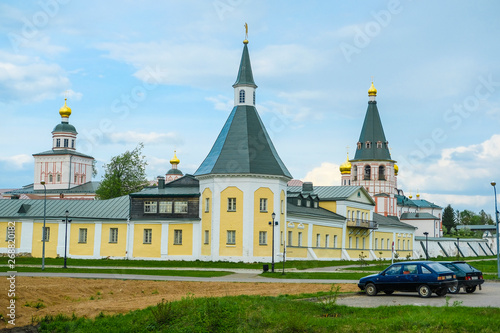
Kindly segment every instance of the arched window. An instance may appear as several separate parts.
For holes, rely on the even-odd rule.
[[[243,89],[239,91],[239,103],[245,103],[245,92]]]
[[[257,104],[256,103],[256,95],[254,90],[253,95],[253,105]]]
[[[61,175],[58,173],[56,177],[57,184],[58,182],[59,184],[61,177]]]
[[[379,141],[377,143],[377,148],[382,148],[382,143],[383,142]]]
[[[379,180],[386,180],[385,173],[385,166],[381,165],[379,167]]]
[[[369,141],[366,142],[366,147],[367,149],[371,148],[371,142]]]
[[[371,167],[368,165],[367,164],[364,168],[364,180],[370,180],[371,178]]]
[[[49,173],[48,180],[49,178],[48,182],[51,183],[53,182],[53,175]]]
[[[361,142],[358,142],[357,145],[357,149],[361,149],[362,145]]]
[[[353,180],[356,181],[357,181],[358,170],[357,169],[357,165],[354,165],[353,170],[353,178],[354,176]]]

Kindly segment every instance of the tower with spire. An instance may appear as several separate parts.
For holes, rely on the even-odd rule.
[[[389,144],[386,139],[376,101],[377,91],[372,81],[371,86],[368,91],[369,101],[362,129],[356,147],[356,152],[354,158],[348,162],[351,164],[350,171],[344,163],[341,167],[342,179],[342,185],[349,180],[351,185],[359,186],[363,186],[375,200],[376,204],[375,212],[387,216],[397,216],[397,177],[398,169],[396,161],[392,160],[389,148]]]
[[[33,154],[35,161],[34,190],[43,190],[44,188],[41,182],[45,182],[46,190],[68,190],[74,187],[90,182],[93,174],[93,166],[94,158],[90,156],[80,153],[76,149],[77,132],[74,126],[69,123],[69,118],[72,112],[71,108],[67,104],[67,99],[65,98],[64,106],[60,108],[59,113],[61,117],[61,122],[55,126],[52,132],[52,149],[41,153]]]
[[[248,40],[245,38],[242,56],[236,81],[233,85],[234,91],[234,107],[209,153],[195,173],[200,182],[201,201],[200,207],[202,243],[201,256],[211,260],[229,260],[233,257],[238,257],[242,260],[269,260],[272,253],[271,249],[273,230],[269,224],[273,213],[278,224],[275,231],[275,253],[279,253],[279,229],[283,230],[286,217],[286,193],[287,183],[292,177],[277,152],[255,107],[255,93],[257,86],[254,82],[248,48]]]

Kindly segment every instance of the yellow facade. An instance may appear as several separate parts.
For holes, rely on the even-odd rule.
[[[253,247],[254,247],[253,256],[271,256],[272,252],[272,238],[273,226],[268,224],[272,220],[272,216],[274,204],[274,193],[268,188],[260,188],[254,192],[254,233],[253,238],[254,242]],[[264,244],[260,244],[259,237],[260,232],[267,232],[267,240]],[[261,199],[267,199],[267,205],[266,210],[260,211],[260,205]],[[279,233],[279,227],[275,227],[274,233]],[[275,221],[279,221],[279,215]]]
[[[46,227],[49,228],[49,239],[45,243],[45,257],[53,258],[57,257],[57,250],[59,227],[59,223],[46,223]],[[33,223],[32,256],[35,257],[42,257],[42,247],[43,249],[42,235],[43,223]]]
[[[372,216],[370,214],[370,210],[368,209],[359,209],[361,208],[347,206],[346,209],[346,216],[348,220],[355,219],[372,220]]]
[[[135,224],[134,227],[133,257],[157,258],[161,257],[161,232],[162,226],[159,224]],[[151,243],[145,243],[144,235],[146,229],[151,229]]]
[[[310,246],[317,248],[317,247],[324,248],[340,248],[342,243],[342,227],[333,227],[313,225],[313,244]],[[334,243],[335,241],[335,236],[337,236],[336,240],[337,242],[336,247]],[[328,234],[328,244],[326,244],[327,238]],[[318,234],[319,236],[319,246],[318,243]]]
[[[68,254],[72,255],[79,255],[92,256],[94,253],[95,224],[68,223],[68,229],[70,229],[69,248]],[[86,242],[79,242],[80,229],[87,229],[87,237]],[[63,223],[61,227],[63,231],[65,227]]]
[[[122,257],[126,256],[126,245],[128,236],[127,233],[127,223],[115,224],[102,223],[101,238],[100,255],[104,257]],[[112,228],[118,231],[116,242],[112,242],[110,238],[110,234]]]
[[[393,233],[391,232],[385,232],[375,231],[374,234],[374,240],[373,247],[375,251],[391,250],[392,246],[393,238]],[[389,245],[387,241],[387,240],[389,240]]]
[[[287,222],[287,226],[288,225],[286,238],[287,242],[287,256],[297,258],[307,258],[308,237],[308,233],[309,225],[307,224],[293,223]],[[289,240],[289,234],[291,231],[292,239],[290,244]],[[293,228],[291,227],[292,223],[294,226]]]
[[[279,223],[279,227],[275,230],[278,231],[279,229],[280,237],[280,252],[283,253],[284,247],[284,236],[286,221],[285,214],[287,201],[286,200],[286,195],[285,191],[282,190],[280,194],[280,208]]]
[[[334,201],[320,201],[319,204],[320,207],[330,211],[336,213],[337,207],[337,203]]]
[[[207,256],[211,255],[211,237],[212,227],[211,223],[212,219],[212,191],[207,187],[202,194],[202,199],[201,203],[202,207],[202,237],[201,254]],[[209,200],[207,208],[207,198]]]
[[[193,224],[171,224],[167,227],[169,228],[168,235],[169,233],[168,240],[168,255],[192,255],[193,253],[192,249],[193,249]],[[176,244],[174,240],[176,230],[181,231],[182,235],[182,240],[180,244]]]
[[[22,229],[22,223],[20,222],[0,222],[0,248],[8,248],[9,242],[9,240],[14,240],[15,242],[15,248],[19,248],[20,246],[21,237]],[[7,238],[7,228],[11,228],[8,230],[14,230],[15,236],[14,238]],[[11,233],[10,231],[9,234]]]
[[[229,187],[221,192],[220,215],[220,233],[219,254],[222,256],[242,256],[243,252],[243,204],[244,196],[242,191],[236,187]],[[228,198],[232,198],[236,199],[236,211],[228,211]],[[234,244],[228,244],[228,231],[235,232],[235,240]]]

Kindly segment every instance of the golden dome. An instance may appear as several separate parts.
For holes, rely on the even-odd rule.
[[[180,161],[176,156],[176,151],[174,151],[174,156],[170,161],[170,162],[172,165],[177,164],[181,163],[180,162]]]
[[[394,163],[394,170],[396,177],[398,174],[399,168],[396,163],[395,165]]]
[[[350,174],[351,172],[351,163],[349,162],[349,158],[347,153],[347,157],[346,162],[340,165],[339,169],[340,169],[341,174]]]
[[[68,118],[71,114],[72,111],[71,108],[68,107],[66,103],[67,99],[65,97],[65,102],[63,107],[60,108],[59,112],[62,117]]]
[[[372,80],[371,86],[368,91],[368,95],[371,96],[376,96],[377,94],[377,90],[374,86],[373,82]]]
[[[243,42],[244,44],[248,44],[248,40],[246,38]]]

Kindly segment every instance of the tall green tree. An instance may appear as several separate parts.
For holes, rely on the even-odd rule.
[[[456,224],[454,211],[450,204],[444,210],[442,218],[442,223],[446,228],[446,230],[451,231],[452,228],[456,228]]]
[[[112,158],[109,164],[104,165],[105,173],[100,185],[96,191],[97,199],[109,199],[125,195],[142,190],[148,184],[145,171],[147,163],[144,156],[142,155],[143,143],[139,143],[137,147],[132,151],[128,151]]]

